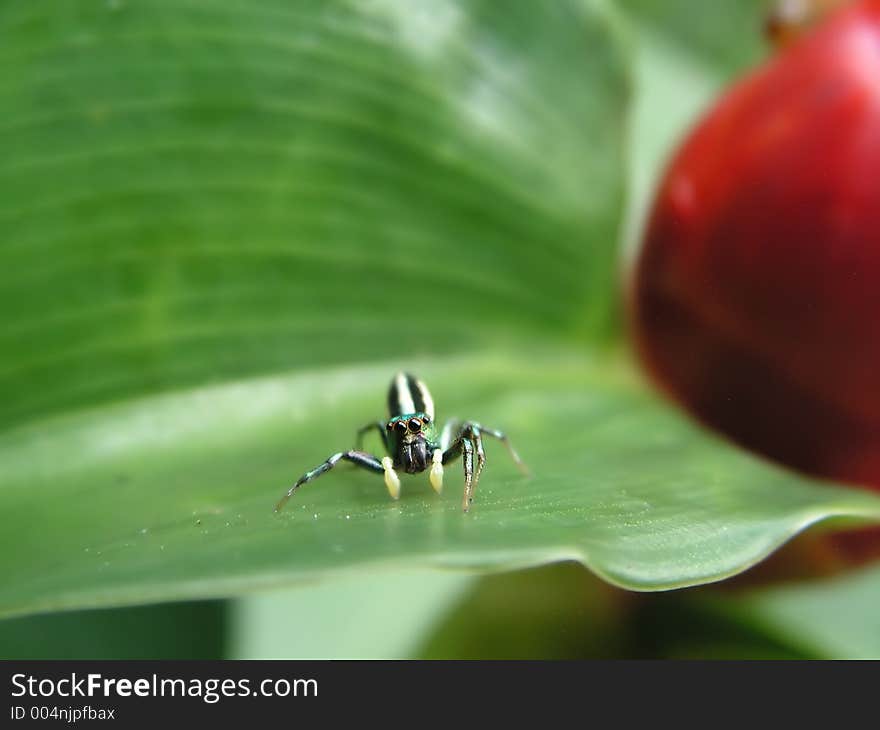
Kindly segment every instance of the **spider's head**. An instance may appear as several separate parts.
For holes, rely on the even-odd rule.
[[[408,473],[418,473],[424,470],[429,464],[431,452],[426,433],[431,427],[431,419],[429,415],[423,412],[416,412],[393,417],[386,423],[386,427],[395,457],[394,461]]]
[[[402,443],[411,443],[416,440],[424,439],[425,432],[432,422],[430,416],[423,412],[418,412],[393,417],[386,422],[386,429],[389,434],[394,434]]]

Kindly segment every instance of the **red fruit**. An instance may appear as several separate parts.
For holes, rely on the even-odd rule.
[[[631,310],[635,337],[641,358],[659,382],[701,420],[755,451],[811,473],[880,487],[880,0],[867,0],[849,5],[729,90],[697,127],[674,158],[659,191],[632,281]]]
[[[767,15],[764,28],[767,38],[778,47],[782,47],[796,40],[812,27],[823,20],[831,12],[850,0],[776,0],[772,4]]]

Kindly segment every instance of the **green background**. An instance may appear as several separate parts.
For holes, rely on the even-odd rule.
[[[0,165],[0,304],[4,313],[0,375],[0,565],[0,655],[8,657],[389,656],[878,656],[880,630],[869,607],[880,591],[877,570],[789,585],[699,588],[652,596],[644,593],[713,583],[745,571],[812,524],[842,526],[880,519],[880,497],[807,480],[749,456],[701,430],[655,395],[631,360],[624,331],[621,293],[656,173],[684,130],[724,84],[763,55],[758,2],[696,9],[688,2],[333,2],[116,2],[7,3],[0,11],[5,67]],[[280,516],[270,508],[293,478],[350,444],[356,427],[383,415],[387,382],[400,367],[417,372],[431,386],[440,416],[474,418],[507,431],[535,474],[523,479],[494,442],[472,513],[461,514],[459,469],[448,470],[444,495],[434,496],[424,478],[406,479],[396,504],[373,475],[340,469],[302,490]]]

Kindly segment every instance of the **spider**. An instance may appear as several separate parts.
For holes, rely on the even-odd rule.
[[[344,460],[377,473],[383,473],[386,486],[393,500],[400,499],[400,480],[395,468],[410,474],[420,473],[429,468],[430,484],[439,495],[443,485],[444,466],[459,457],[463,456],[464,484],[462,508],[466,513],[469,509],[485,462],[482,436],[487,435],[504,442],[511,457],[522,473],[528,475],[528,470],[503,432],[485,427],[474,421],[449,420],[438,433],[436,428],[433,399],[424,383],[412,375],[400,372],[392,380],[388,394],[389,420],[371,422],[357,431],[356,449],[334,454],[317,467],[301,476],[276,504],[275,512],[279,511],[298,488],[322,475]],[[364,435],[374,429],[379,433],[387,454],[380,458],[361,450]]]

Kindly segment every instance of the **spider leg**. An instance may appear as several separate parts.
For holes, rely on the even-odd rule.
[[[506,434],[500,431],[473,424],[478,428],[480,433],[484,435],[488,435],[502,442],[507,449],[510,456],[522,474],[529,476],[530,472],[527,466],[522,460],[511,444]]]
[[[471,429],[473,436],[473,442],[475,449],[476,460],[477,458],[473,487],[475,490],[485,463],[485,455],[482,438],[482,433],[479,427],[474,424]]]
[[[468,437],[462,437],[462,448],[465,483],[462,502],[462,508],[464,512],[468,511],[473,500],[473,495],[475,486],[474,481],[474,448],[472,440]]]
[[[467,512],[473,500],[473,494],[485,460],[481,444],[477,447],[476,443],[479,439],[479,435],[475,434],[471,424],[465,424],[454,441],[443,453],[441,461],[443,465],[448,463],[462,455],[465,483],[462,504],[463,511]],[[478,455],[478,464],[477,471],[474,470],[474,453],[476,448]]]
[[[388,481],[388,471],[381,460],[370,454],[360,451],[353,450],[334,454],[316,468],[304,474],[288,490],[275,506],[274,511],[279,512],[285,504],[299,487],[315,479],[331,469],[342,460],[348,461],[358,466],[379,473],[386,472],[386,485]]]
[[[506,434],[498,430],[486,428],[475,422],[465,422],[459,426],[458,435],[449,445],[442,454],[442,464],[449,463],[461,455],[464,463],[465,486],[462,506],[464,511],[468,511],[486,461],[483,443],[483,434],[487,435],[497,439],[505,445],[512,459],[523,474],[529,475],[528,469],[512,446]],[[441,444],[448,443],[445,439],[451,431],[452,425],[458,422],[449,421],[446,425],[441,436]],[[476,456],[476,466],[473,460]]]
[[[361,451],[363,439],[365,434],[374,429],[378,432],[384,449],[385,449],[386,453],[389,452],[385,425],[383,421],[374,421],[358,429],[356,436],[356,450]]]
[[[462,423],[459,419],[449,419],[444,425],[439,438],[440,449],[446,451],[452,445],[454,438],[454,434],[456,435],[460,432],[460,428]]]

